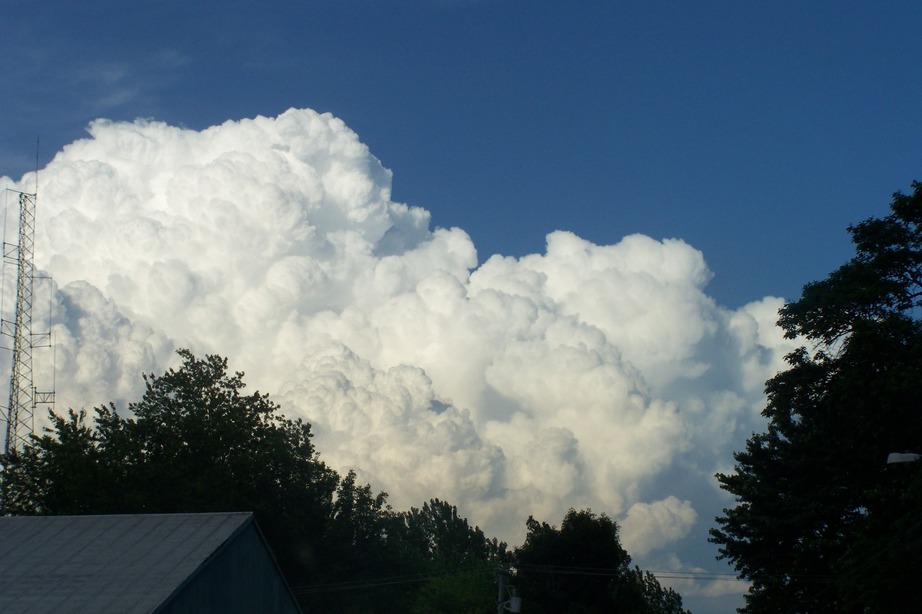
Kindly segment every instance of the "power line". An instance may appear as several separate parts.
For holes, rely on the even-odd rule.
[[[347,590],[356,590],[386,586],[424,582],[436,578],[474,571],[492,571],[492,566],[481,564],[457,567],[445,570],[441,570],[375,578],[370,578],[310,585],[303,585],[290,588],[294,594],[308,594]]]
[[[437,578],[474,571],[490,571],[490,566],[482,564],[471,565],[420,573],[359,579],[355,580],[296,586],[291,589],[294,594],[305,594],[349,590],[356,590],[422,582]],[[512,566],[517,571],[566,575],[595,576],[620,576],[625,572],[622,568],[599,568],[570,566],[521,564]],[[679,579],[733,581],[740,580],[735,574],[727,572],[642,570],[648,571],[658,578],[667,579]]]

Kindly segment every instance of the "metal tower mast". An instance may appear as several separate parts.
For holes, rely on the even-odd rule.
[[[13,347],[9,402],[6,423],[6,437],[3,452],[4,463],[11,453],[18,450],[29,441],[29,436],[33,433],[35,408],[38,403],[53,403],[54,392],[38,392],[33,385],[32,350],[37,339],[50,340],[50,333],[34,335],[32,331],[32,316],[34,273],[34,241],[36,194],[19,193],[19,245],[4,244],[4,258],[17,264],[15,316],[13,322],[2,320],[2,333],[13,337]]]

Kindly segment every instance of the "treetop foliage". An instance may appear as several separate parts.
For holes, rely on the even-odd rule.
[[[807,283],[800,299],[786,305],[781,309],[779,322],[790,339],[800,336],[829,345],[862,324],[878,322],[894,317],[913,318],[913,311],[922,306],[922,202],[922,183],[913,181],[911,194],[894,193],[891,205],[891,214],[884,218],[871,218],[848,228],[856,253],[851,260],[832,273],[825,280]]]
[[[588,509],[578,511],[571,508],[564,517],[559,529],[530,517],[526,524],[528,533],[524,544],[515,550],[516,583],[529,598],[528,611],[554,613],[572,612],[589,613],[685,614],[680,596],[671,589],[663,588],[652,574],[630,567],[631,558],[621,545],[618,535],[618,525],[605,514],[597,515]]]

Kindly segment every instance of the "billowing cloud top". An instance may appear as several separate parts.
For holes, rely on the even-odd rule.
[[[354,467],[400,509],[436,496],[453,502],[488,533],[519,543],[528,514],[556,523],[568,507],[589,507],[621,521],[625,546],[636,556],[675,556],[693,536],[699,542],[722,503],[711,475],[730,463],[730,454],[759,424],[763,382],[778,369],[788,346],[774,325],[780,300],[767,298],[734,311],[719,306],[704,292],[710,275],[702,254],[680,240],[631,235],[611,245],[596,245],[565,231],[549,234],[545,253],[516,258],[494,255],[479,265],[474,245],[463,229],[431,229],[428,211],[390,201],[390,174],[340,119],[308,110],[290,110],[277,117],[233,121],[198,132],[150,121],[92,123],[89,138],[67,146],[40,174],[35,265],[55,278],[51,296],[59,405],[80,407],[138,397],[141,372],[162,372],[177,346],[227,355],[253,388],[272,394],[288,414],[303,416],[314,425],[318,450],[338,470]],[[32,175],[17,183],[4,178],[4,186],[31,192]]]

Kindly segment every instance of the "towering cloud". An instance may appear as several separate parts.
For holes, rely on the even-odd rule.
[[[565,231],[548,234],[546,252],[517,258],[494,255],[481,264],[469,236],[462,229],[431,228],[429,212],[390,200],[390,174],[340,119],[308,110],[290,110],[278,117],[233,121],[198,132],[149,121],[91,123],[90,138],[67,145],[41,173],[35,264],[55,280],[46,290],[56,342],[56,378],[59,406],[85,407],[139,396],[141,371],[162,371],[178,346],[226,355],[252,386],[273,395],[286,412],[311,421],[322,456],[340,471],[353,467],[401,509],[435,496],[450,500],[488,533],[519,543],[528,514],[556,523],[570,506],[607,513],[622,523],[624,543],[637,555],[663,561],[692,556],[722,502],[711,475],[731,463],[731,454],[759,424],[763,381],[777,370],[788,347],[773,323],[780,299],[767,298],[734,311],[718,305],[704,291],[711,275],[701,253],[680,240],[631,235],[609,245],[596,245]],[[4,187],[31,191],[33,176],[16,183],[4,177]]]

